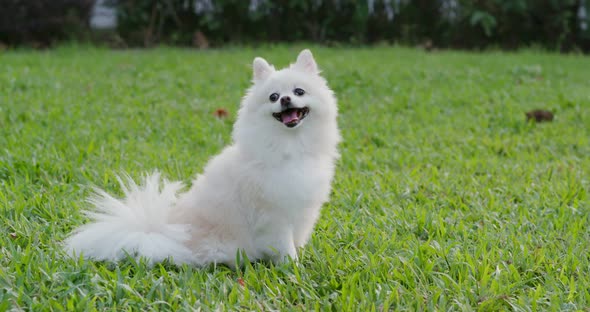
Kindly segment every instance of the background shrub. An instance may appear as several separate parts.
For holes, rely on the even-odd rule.
[[[581,28],[582,22],[588,22],[588,16],[580,16],[580,8],[588,7],[584,0],[372,0],[365,1],[347,0],[191,0],[120,0],[118,7],[121,35],[132,45],[148,45],[160,42],[188,45],[194,41],[195,32],[199,31],[215,45],[231,42],[294,41],[311,41],[325,43],[341,42],[346,43],[369,43],[381,41],[415,44],[428,43],[440,47],[469,48],[481,48],[496,46],[510,49],[534,44],[560,50],[583,49],[588,51],[590,47],[590,30]]]
[[[540,45],[553,50],[569,51],[575,48],[590,52],[590,0],[108,0],[115,6],[118,16],[117,32],[127,46],[149,46],[161,44],[209,46],[231,43],[310,41],[326,44],[338,43],[361,44],[385,41],[412,45],[419,44],[429,47],[478,49],[492,46],[510,49],[532,45]],[[67,38],[73,30],[85,30],[92,0],[58,0],[52,1],[0,0],[0,40],[11,43],[27,41],[52,41]]]
[[[57,41],[66,39],[79,38],[84,35],[88,30],[88,21],[94,0],[0,0],[0,41],[4,44],[27,44],[37,47],[45,47]]]

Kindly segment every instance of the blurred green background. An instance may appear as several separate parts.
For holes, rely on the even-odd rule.
[[[19,46],[48,47],[64,40],[91,41],[118,47],[148,47],[160,44],[190,46],[203,48],[234,44],[254,44],[264,42],[288,42],[299,41],[319,43],[327,45],[356,45],[384,43],[422,46],[426,49],[447,48],[474,49],[490,48],[513,49],[533,46],[551,50],[588,52],[590,48],[590,32],[588,20],[588,0],[334,0],[60,0],[25,1],[21,0],[0,0],[0,41],[3,47]]]

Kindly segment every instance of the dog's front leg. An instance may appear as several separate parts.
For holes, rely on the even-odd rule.
[[[264,258],[270,260],[275,263],[280,263],[290,260],[288,259],[297,260],[297,252],[293,238],[293,230],[289,227],[276,228],[275,231],[270,231],[261,236],[257,240],[257,245],[261,250]]]

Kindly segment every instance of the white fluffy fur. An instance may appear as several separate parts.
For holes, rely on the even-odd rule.
[[[96,210],[88,213],[92,221],[76,230],[66,241],[66,249],[72,255],[99,260],[118,260],[128,255],[147,258],[151,262],[169,258],[176,263],[203,265],[211,263],[223,263],[233,266],[238,251],[244,251],[250,260],[263,259],[281,261],[288,257],[297,259],[297,248],[303,246],[309,238],[323,203],[328,201],[335,161],[338,157],[337,146],[340,139],[337,123],[337,106],[333,94],[321,76],[311,52],[305,49],[290,67],[277,71],[262,58],[256,58],[253,63],[253,84],[243,99],[233,131],[233,143],[211,160],[186,193],[178,194],[182,187],[180,183],[161,182],[158,172],[146,177],[140,187],[130,179],[121,182],[125,192],[125,199],[115,199],[99,189],[91,201]],[[276,92],[282,96],[289,95],[295,107],[308,106],[310,114],[295,127],[290,129],[273,117],[272,113],[281,111],[280,101],[270,102],[269,95]],[[296,87],[306,91],[302,97],[292,94]]]

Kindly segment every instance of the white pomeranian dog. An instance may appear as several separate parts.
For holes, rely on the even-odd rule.
[[[333,93],[320,73],[310,50],[302,50],[295,63],[279,71],[259,56],[253,60],[253,84],[243,99],[233,131],[233,143],[211,160],[187,192],[181,193],[182,183],[161,181],[158,173],[147,176],[142,184],[138,185],[129,178],[120,181],[126,197],[118,200],[99,189],[90,200],[95,210],[87,212],[92,221],[75,230],[65,242],[67,253],[90,259],[115,261],[129,256],[143,257],[152,263],[168,259],[177,264],[186,263],[199,266],[215,263],[222,263],[233,267],[242,252],[252,261],[260,259],[276,262],[297,258],[297,248],[304,246],[309,239],[322,205],[328,200],[338,155],[337,146],[340,138],[337,122],[337,104]]]

